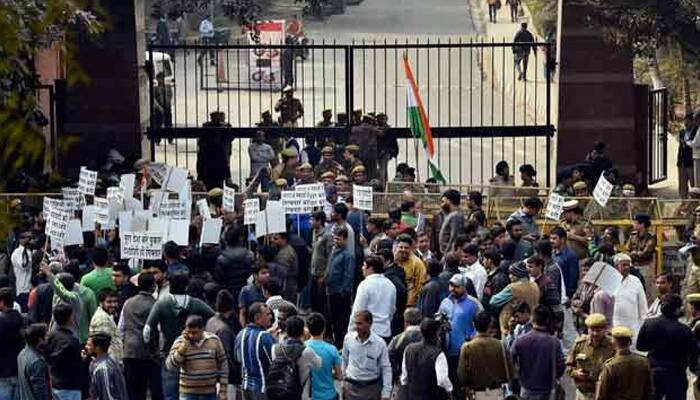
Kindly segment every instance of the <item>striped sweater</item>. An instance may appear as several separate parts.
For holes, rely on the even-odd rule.
[[[216,384],[220,382],[220,392],[225,394],[228,382],[228,374],[227,355],[219,338],[215,335],[205,331],[203,339],[199,344],[190,344],[183,335],[179,336],[174,343],[166,360],[166,367],[171,370],[180,371],[179,390],[181,394],[216,394],[217,390]]]

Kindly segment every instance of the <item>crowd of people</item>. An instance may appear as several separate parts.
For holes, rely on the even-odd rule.
[[[489,195],[502,195],[501,191],[530,191],[522,206],[502,221],[488,221],[482,192],[461,193],[453,188],[440,193],[440,209],[431,215],[410,191],[419,187],[412,168],[401,164],[395,179],[406,184],[401,203],[391,207],[386,218],[354,207],[349,183],[337,177],[351,167],[353,184],[367,185],[368,173],[356,145],[341,146],[345,166],[336,160],[337,148],[326,140],[315,165],[309,168],[315,153],[307,147],[293,154],[282,148],[282,159],[272,169],[269,198],[300,183],[323,182],[327,204],[303,216],[288,217],[287,231],[255,239],[243,224],[243,209],[223,210],[222,188],[212,188],[206,196],[213,217],[222,217],[224,226],[218,245],[199,244],[202,215],[193,216],[188,247],[166,241],[162,259],[136,262],[121,257],[119,227],[83,232],[83,244],[58,248],[49,245],[43,213],[15,201],[12,212],[20,219],[0,261],[0,399],[181,399],[185,400],[262,399],[420,399],[431,397],[458,399],[545,398],[563,393],[561,382],[565,373],[573,381],[578,399],[686,399],[689,370],[696,374],[700,324],[700,257],[693,229],[687,234],[688,275],[678,295],[675,278],[666,271],[657,274],[656,239],[649,214],[636,214],[630,231],[609,227],[599,231],[583,219],[581,203],[573,198],[565,201],[560,222],[544,228],[539,220],[543,206],[532,165],[520,166],[521,184],[516,187],[507,162],[498,162]],[[556,192],[568,197],[589,197],[595,170],[612,172],[603,146],[598,143],[583,164],[562,172]],[[251,158],[259,173],[272,162]],[[270,147],[261,133],[251,146]]]

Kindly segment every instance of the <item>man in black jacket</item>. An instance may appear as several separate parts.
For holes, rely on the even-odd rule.
[[[74,315],[71,306],[62,303],[55,306],[53,312],[54,320],[57,326],[48,336],[46,344],[46,360],[49,365],[49,370],[53,395],[57,399],[81,399],[81,378],[82,374],[77,372],[82,371],[81,348],[80,342],[71,329],[74,325]]]
[[[528,25],[525,21],[521,25],[521,29],[517,32],[514,38],[514,43],[529,43],[527,44],[514,45],[513,48],[515,67],[519,74],[518,76],[518,80],[526,81],[527,70],[530,52],[532,51],[536,57],[536,48],[533,43],[535,42],[534,36],[527,29]],[[522,63],[522,69],[520,68]]]
[[[19,312],[13,309],[15,301],[15,296],[14,289],[8,287],[0,288],[0,342],[2,345],[0,347],[0,399],[5,400],[15,399],[17,395],[16,391],[18,371],[17,366],[17,357],[24,346],[24,341],[22,337],[22,330],[24,326],[24,320]]]
[[[234,297],[234,304],[238,307],[237,301],[242,288],[246,285],[248,277],[253,273],[253,254],[244,246],[245,232],[240,226],[234,226],[226,232],[225,237],[226,247],[216,261],[214,275],[215,281],[224,289],[228,290],[230,294]]]
[[[646,320],[640,329],[637,339],[637,351],[647,351],[652,371],[655,395],[655,399],[678,400],[686,399],[688,384],[686,370],[689,366],[694,371],[699,354],[698,347],[689,327],[677,321],[682,313],[682,299],[676,294],[670,293],[663,296],[661,300],[661,316]]]

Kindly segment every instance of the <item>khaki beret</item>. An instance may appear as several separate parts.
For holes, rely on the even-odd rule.
[[[351,151],[358,152],[360,149],[359,145],[351,144],[346,146],[345,145],[345,149],[349,151]]]
[[[336,179],[336,178],[335,174],[331,171],[328,171],[322,174],[321,174],[320,178],[324,179],[327,178]]]
[[[275,185],[279,187],[283,187],[287,185],[287,181],[284,179],[280,178],[280,179],[275,180]]]
[[[622,326],[615,326],[617,327],[613,327],[611,331],[611,335],[615,338],[625,338],[630,339],[632,338],[634,334],[632,330],[630,328]]]
[[[222,189],[217,187],[218,188],[213,188],[207,192],[207,196],[210,197],[218,197],[223,196],[223,191]]]
[[[563,210],[566,211],[574,210],[578,208],[579,206],[579,201],[577,200],[568,200],[570,201],[565,201],[563,204]]]
[[[573,189],[576,190],[582,190],[587,189],[587,186],[585,182],[581,181],[578,181],[573,184]]]
[[[694,293],[686,296],[686,298],[687,302],[691,303],[700,302],[700,293]]]
[[[281,155],[287,157],[296,157],[297,155],[296,151],[293,148],[289,147],[287,148],[286,148],[281,151]]]
[[[351,175],[362,172],[366,172],[365,166],[359,165],[355,167],[354,167],[351,172]]]
[[[593,313],[588,316],[585,320],[585,322],[586,326],[591,327],[606,327],[607,325],[607,321],[606,317],[602,314],[598,313]]]
[[[632,184],[626,184],[621,188],[624,190],[632,190],[632,191],[636,190],[635,186]]]
[[[340,174],[335,180],[335,182],[340,182],[338,181],[345,182],[349,182],[349,178],[347,176]]]
[[[334,151],[332,147],[330,146],[326,146],[322,148],[321,153],[324,154],[329,154],[327,153],[333,154]]]
[[[300,171],[301,170],[313,170],[313,167],[308,163],[303,163],[298,167]]]

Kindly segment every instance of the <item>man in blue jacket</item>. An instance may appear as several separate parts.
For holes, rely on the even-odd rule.
[[[355,260],[347,246],[349,231],[344,225],[336,225],[333,229],[332,233],[333,239],[333,249],[326,274],[326,291],[329,303],[329,310],[328,321],[330,322],[329,331],[333,334],[336,347],[341,348],[348,326],[350,315],[352,289],[354,281],[355,264]]]
[[[244,393],[244,399],[257,400],[265,400],[266,377],[271,364],[272,346],[276,342],[274,338],[267,330],[271,324],[271,311],[264,303],[255,302],[247,310],[249,323],[236,337],[234,348],[235,361],[241,364],[242,381],[241,388]]]

